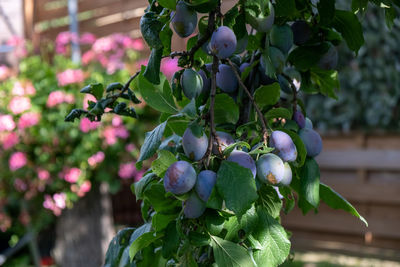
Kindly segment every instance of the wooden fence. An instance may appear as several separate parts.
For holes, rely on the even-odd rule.
[[[296,209],[287,216],[282,215],[282,222],[293,234],[293,241],[295,249],[324,249],[363,255],[371,255],[400,260],[400,234],[398,230],[400,225],[400,136],[380,136],[350,135],[348,136],[333,136],[323,138],[324,150],[317,159],[321,169],[321,180],[349,200],[366,219],[369,224],[368,228],[356,218],[344,212],[331,209],[322,203],[318,215],[311,212],[304,217],[300,210]]]

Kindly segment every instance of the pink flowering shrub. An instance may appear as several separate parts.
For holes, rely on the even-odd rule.
[[[144,128],[137,126],[135,120],[114,116],[104,116],[101,122],[91,121],[86,118],[71,124],[64,123],[65,115],[75,106],[81,106],[86,109],[93,102],[97,101],[93,95],[79,93],[82,87],[101,76],[106,77],[104,84],[127,80],[132,69],[137,70],[135,62],[144,46],[143,41],[121,34],[97,39],[93,34],[86,33],[76,37],[68,33],[62,33],[57,37],[55,49],[57,54],[51,64],[34,55],[23,58],[20,63],[19,73],[14,73],[6,66],[0,65],[0,83],[1,87],[0,104],[0,231],[20,229],[18,225],[30,222],[36,227],[46,221],[43,216],[51,217],[61,215],[62,211],[90,192],[93,187],[104,181],[112,183],[126,179],[136,181],[142,177],[143,173],[135,168],[135,160],[138,155],[139,140],[136,136],[143,136]],[[88,49],[82,59],[82,66],[74,65],[69,58],[70,41],[77,41]],[[18,213],[8,214],[9,205],[20,205],[24,201],[34,214],[22,209]],[[26,52],[24,40],[14,38],[11,43],[20,49],[19,53]],[[148,112],[146,105],[142,104],[136,111],[139,115]],[[127,60],[131,61],[130,70],[126,72]],[[21,203],[10,203],[14,199],[19,199]],[[101,179],[98,173],[102,173]]]

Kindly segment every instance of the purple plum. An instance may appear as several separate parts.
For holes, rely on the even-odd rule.
[[[322,150],[322,140],[320,136],[317,132],[312,129],[308,128],[304,128],[299,131],[299,135],[305,146],[307,151],[307,156],[312,157],[318,156]]]
[[[234,150],[227,159],[229,161],[235,162],[242,166],[243,167],[250,169],[255,179],[257,171],[256,165],[252,157],[247,153],[243,151],[235,150]]]
[[[195,190],[202,201],[207,202],[215,185],[217,177],[215,172],[214,172],[210,170],[204,170],[199,173],[195,186]]]
[[[296,147],[291,138],[287,133],[280,131],[276,130],[278,131],[273,131],[270,137],[270,143],[269,143],[271,147],[275,148],[274,153],[275,153],[280,157],[281,157],[283,161],[295,161],[297,157],[297,151]]]
[[[176,11],[171,12],[171,23],[175,31],[179,36],[183,38],[187,37],[193,33],[196,27],[197,23],[197,13],[183,1],[179,1],[176,5]]]
[[[182,138],[182,143],[183,149],[185,153],[191,160],[195,160],[195,161],[199,160],[203,157],[206,152],[208,145],[208,139],[204,131],[201,137],[197,137],[195,136],[190,128],[187,128],[184,133],[183,137]]]
[[[228,58],[229,57],[234,53],[236,49],[237,41],[236,37],[234,33],[230,28],[225,26],[221,26],[215,30],[211,37],[210,46],[212,53],[216,55],[218,57],[222,59]]]
[[[204,212],[206,208],[206,203],[201,200],[197,195],[195,192],[192,192],[187,200],[185,200],[184,205],[184,214],[186,218],[192,219],[200,217]]]
[[[195,185],[197,177],[196,172],[192,165],[185,161],[177,161],[169,166],[165,174],[164,179],[164,186],[166,191],[175,194],[183,194],[189,192]]]
[[[274,154],[269,153],[263,155],[258,159],[256,164],[257,166],[257,176],[260,181],[266,183],[273,185],[277,185],[283,180],[285,171],[284,164],[280,157]]]

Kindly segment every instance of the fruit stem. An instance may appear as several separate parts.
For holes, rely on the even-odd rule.
[[[260,109],[257,104],[256,104],[253,96],[243,82],[236,68],[230,59],[228,57],[227,61],[228,63],[231,67],[239,83],[239,84],[246,93],[251,102],[255,109],[261,123],[261,124],[263,131],[263,139],[265,146],[267,143],[268,136],[267,125],[266,127],[267,124],[263,115]]]
[[[297,89],[292,80],[288,75],[282,72],[282,74],[281,75],[288,81],[293,93],[293,115],[297,110]]]

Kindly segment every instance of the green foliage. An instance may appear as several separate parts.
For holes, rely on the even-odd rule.
[[[313,209],[317,211],[321,199],[334,209],[342,209],[365,221],[351,205],[326,185],[321,184],[318,164],[299,136],[302,125],[291,119],[296,110],[304,112],[304,104],[300,97],[306,93],[316,93],[336,99],[339,88],[336,47],[344,40],[353,53],[362,53],[364,38],[359,18],[355,11],[365,11],[364,2],[353,1],[352,10],[336,8],[335,1],[319,1],[317,6],[310,1],[276,1],[272,3],[259,0],[239,1],[225,14],[221,14],[220,0],[179,1],[152,1],[141,20],[141,29],[145,40],[152,49],[148,65],[130,79],[127,86],[132,82],[147,104],[161,113],[159,125],[146,134],[137,167],[152,159],[151,168],[146,171],[146,176],[133,187],[137,199],[142,201],[142,213],[145,224],[131,234],[129,253],[132,262],[139,266],[159,265],[180,266],[278,266],[286,260],[290,251],[289,236],[280,224],[281,211],[288,212],[295,206],[294,194],[300,209],[305,213]],[[189,37],[196,25],[196,12],[208,13],[198,21],[199,31],[187,41],[187,51],[171,52],[171,25],[178,36]],[[160,71],[160,62],[162,57],[179,57],[178,64],[191,76],[181,78],[184,71],[177,71],[169,83]],[[100,98],[87,113],[75,111],[79,115],[102,117],[101,107],[114,106],[120,95],[103,97],[98,94]],[[279,136],[272,143],[269,136],[276,129],[288,133],[282,135],[294,142],[289,144],[293,156],[285,164],[278,149],[285,150],[285,144],[279,144]],[[304,21],[310,28],[309,39],[294,46],[292,25],[294,21]],[[204,180],[194,176],[205,169],[217,173],[217,179]],[[392,3],[388,3],[387,23],[391,24],[393,18]],[[217,130],[233,136],[231,141],[216,135]],[[264,158],[275,158],[263,164],[258,164],[260,155]],[[248,33],[245,28],[246,23],[256,28]],[[197,197],[205,190],[209,200]],[[288,185],[278,184],[284,178]],[[236,54],[227,58],[234,50],[236,45]],[[201,69],[202,75],[194,73]],[[221,75],[216,80],[218,69]],[[261,171],[263,177],[256,176]]]

